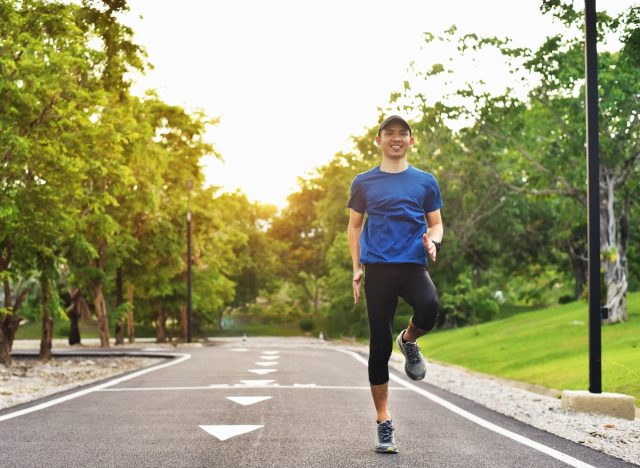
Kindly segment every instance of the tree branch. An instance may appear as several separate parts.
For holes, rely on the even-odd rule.
[[[546,190],[530,189],[522,189],[505,182],[506,185],[511,189],[521,193],[526,193],[537,196],[550,195],[560,195],[572,197],[581,203],[586,205],[586,201],[582,194],[563,177],[554,173],[547,167],[542,164],[530,153],[520,145],[515,145],[518,152],[536,168],[543,173],[553,175],[565,188],[565,190],[545,189]],[[498,140],[505,141],[505,138],[501,136],[496,132],[487,127],[486,126],[488,134]]]
[[[548,99],[538,95],[536,98],[547,110],[549,110],[554,119],[559,123],[563,130],[566,135],[567,135],[579,145],[582,145],[584,142],[580,140],[571,132],[566,123],[563,119],[559,117],[555,111],[552,108]]]

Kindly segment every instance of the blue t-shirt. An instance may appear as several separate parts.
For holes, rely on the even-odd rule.
[[[427,265],[427,254],[421,237],[427,230],[425,214],[442,208],[442,200],[439,187],[433,175],[411,166],[399,173],[382,172],[378,166],[368,171],[357,175],[352,182],[348,207],[367,216],[360,238],[360,260],[362,264],[377,263],[413,263]]]

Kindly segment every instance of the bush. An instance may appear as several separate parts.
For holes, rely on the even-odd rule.
[[[314,324],[312,319],[308,317],[304,317],[300,319],[299,324],[300,329],[304,332],[311,332],[314,328]]]
[[[469,275],[463,273],[457,278],[457,283],[452,292],[443,292],[441,299],[441,305],[446,316],[445,326],[452,327],[483,322],[492,320],[499,313],[499,304],[492,289],[486,286],[474,287]]]
[[[576,300],[574,296],[570,295],[563,295],[558,298],[558,303],[561,304],[565,304],[570,303]]]

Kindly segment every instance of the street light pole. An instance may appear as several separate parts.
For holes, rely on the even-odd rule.
[[[601,356],[601,328],[602,312],[600,304],[601,297],[600,284],[600,250],[599,161],[598,110],[597,40],[596,0],[585,0],[585,34],[586,122],[587,178],[588,192],[588,273],[589,305],[589,393],[602,393]]]
[[[188,321],[187,330],[187,342],[192,343],[192,255],[191,236],[192,238],[191,211],[190,207],[191,201],[191,192],[193,184],[193,180],[188,180],[187,183],[188,194],[187,217],[187,323]]]

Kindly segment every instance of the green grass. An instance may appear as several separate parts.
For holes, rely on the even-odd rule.
[[[245,333],[249,336],[302,336],[306,334],[301,330],[298,322],[282,323],[269,324],[249,323],[238,326],[228,330],[205,330],[202,332],[195,331],[195,337],[214,336],[241,336]],[[37,322],[31,322],[20,326],[16,334],[16,339],[33,339],[37,340],[41,339],[41,323]],[[95,319],[88,321],[81,321],[80,326],[81,338],[99,338],[97,326]],[[53,330],[53,337],[65,339],[68,338],[69,328],[69,322],[63,321],[54,321]],[[148,326],[142,327],[138,325],[136,328],[136,337],[155,337],[155,330]],[[178,335],[178,330],[170,330],[170,335],[174,337]],[[113,327],[110,328],[111,337],[113,338]],[[317,335],[318,332],[312,330],[311,335]]]
[[[30,322],[20,326],[17,331],[15,339],[33,339],[37,340],[41,339],[42,325],[40,322]],[[60,320],[54,320],[52,338],[68,338],[69,328],[69,322]],[[98,338],[99,336],[95,322],[95,321],[83,322],[80,325],[81,338]]]
[[[589,381],[588,359],[588,306],[584,301],[521,313],[504,319],[458,329],[438,331],[420,339],[420,345],[426,357],[438,361],[450,363],[481,372],[558,389],[587,390]],[[640,293],[631,293],[628,298],[629,320],[622,324],[602,326],[602,359],[603,391],[632,395],[640,403]]]

